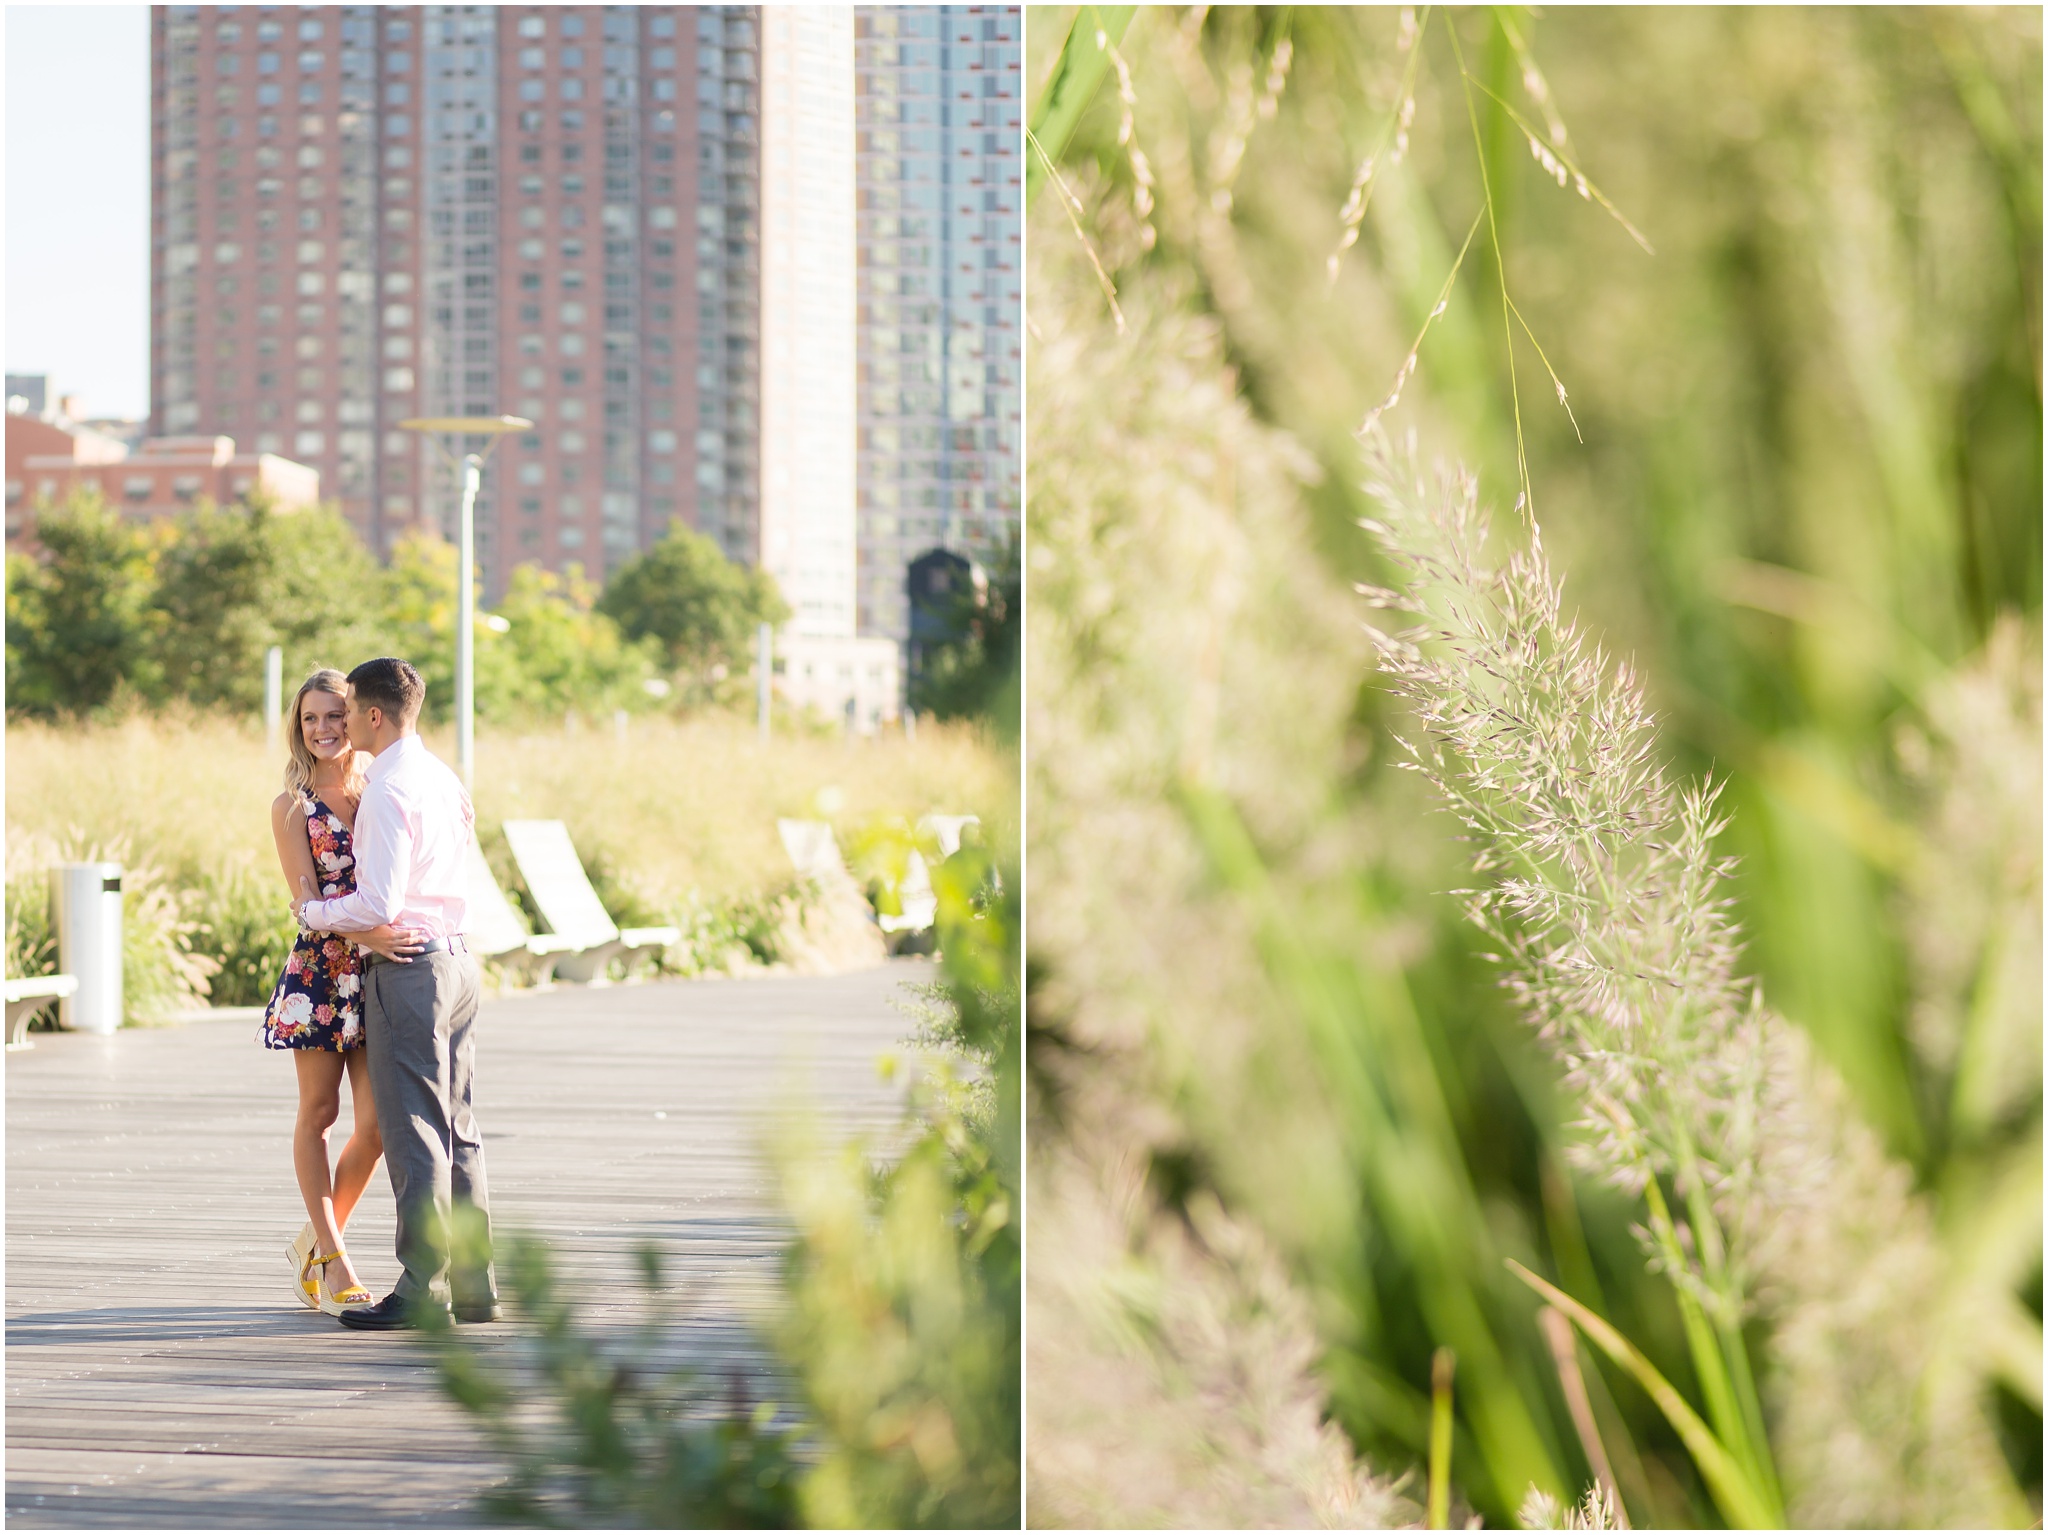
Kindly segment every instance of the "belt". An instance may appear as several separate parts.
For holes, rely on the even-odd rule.
[[[460,934],[444,938],[433,939],[425,943],[412,958],[417,958],[422,955],[445,952],[454,953],[468,952],[466,942]],[[391,962],[384,956],[364,949],[363,958],[366,964]]]

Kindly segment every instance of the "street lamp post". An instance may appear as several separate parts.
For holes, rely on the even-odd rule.
[[[533,429],[532,421],[503,414],[495,417],[415,418],[398,423],[402,429],[431,435],[442,458],[463,472],[458,542],[459,565],[456,620],[455,699],[458,769],[465,785],[473,787],[474,645],[474,510],[481,483],[483,465],[501,436]],[[492,439],[483,452],[466,454],[458,463],[440,439],[481,436]]]

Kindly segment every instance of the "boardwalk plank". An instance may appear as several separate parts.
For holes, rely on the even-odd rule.
[[[290,1062],[257,1047],[246,1018],[111,1036],[42,1035],[7,1063],[7,1520],[23,1528],[447,1527],[472,1522],[475,1497],[501,1473],[474,1427],[439,1394],[430,1361],[416,1338],[354,1334],[292,1302],[283,1247],[303,1218],[288,1160],[293,1093]],[[786,1233],[763,1150],[798,1104],[820,1113],[835,1134],[892,1132],[905,1089],[875,1070],[910,1027],[893,1003],[930,968],[913,960],[850,976],[559,990],[487,1001],[481,1023],[480,1108],[498,1223],[546,1235],[567,1281],[584,1292],[592,1325],[620,1330],[639,1318],[633,1252],[647,1240],[664,1250],[666,1293],[686,1302],[649,1362],[694,1368],[717,1382],[739,1372],[753,1401],[787,1395],[753,1325],[773,1300]],[[348,1244],[367,1285],[381,1295],[394,1277],[390,1186],[380,1170],[351,1226]],[[512,1346],[516,1322],[462,1330],[487,1352]]]

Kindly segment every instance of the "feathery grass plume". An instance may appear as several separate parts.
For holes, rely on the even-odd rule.
[[[1032,242],[1033,341],[1030,666],[1032,1254],[1028,1291],[1030,1501],[1035,1524],[1221,1526],[1398,1523],[1409,1517],[1326,1418],[1327,1387],[1315,1370],[1330,1337],[1303,1271],[1355,1232],[1359,1194],[1305,1028],[1266,976],[1252,922],[1218,879],[1178,797],[1186,784],[1208,785],[1244,804],[1264,847],[1346,862],[1323,821],[1340,761],[1346,702],[1364,650],[1345,621],[1343,594],[1308,557],[1298,486],[1306,459],[1288,439],[1260,428],[1235,395],[1214,322],[1191,313],[1184,278],[1162,285],[1149,264],[1127,287],[1130,333],[1105,367],[1106,333],[1081,257],[1059,239]],[[1296,855],[1275,853],[1275,881],[1297,881]],[[1124,214],[1122,199],[1105,198],[1096,216]]]
[[[1232,61],[1227,72],[1225,116],[1210,136],[1207,166],[1211,189],[1210,195],[1212,211],[1228,216],[1234,205],[1234,183],[1256,124],[1274,120],[1293,59],[1293,40],[1284,34],[1275,42],[1261,89],[1253,94],[1253,63],[1245,58]]]
[[[1313,1370],[1321,1350],[1306,1296],[1286,1275],[1268,1241],[1205,1192],[1188,1202],[1184,1220],[1164,1219],[1133,1158],[1114,1158],[1107,1188],[1094,1162],[1112,1147],[1069,1143],[1042,1160],[1034,1172],[1033,1255],[1029,1324],[1035,1390],[1058,1394],[1064,1405],[1062,1431],[1032,1435],[1032,1520],[1039,1527],[1392,1528],[1414,1523],[1419,1512],[1399,1487],[1366,1475],[1340,1429],[1328,1421]]]
[[[1580,1108],[1576,1151],[1584,1166],[1648,1200],[1647,1257],[1729,1333],[1754,1309],[1775,1326],[1770,1341],[1771,1438],[1797,1522],[1822,1526],[2009,1525],[2027,1518],[1989,1429],[1977,1377],[1948,1345],[1964,1293],[1948,1289],[1930,1211],[1850,1107],[1839,1081],[1736,972],[1739,951],[1722,886],[1731,862],[1714,856],[1716,788],[1673,786],[1656,760],[1655,724],[1627,665],[1611,666],[1567,618],[1533,518],[1526,546],[1496,564],[1471,475],[1421,472],[1412,440],[1398,450],[1380,434],[1368,442],[1369,486],[1381,513],[1367,524],[1406,579],[1399,590],[1363,588],[1373,604],[1420,615],[1421,624],[1395,635],[1374,631],[1392,690],[1410,702],[1427,734],[1406,744],[1420,770],[1474,835],[1473,866],[1489,883],[1465,894],[1472,919],[1500,945],[1508,988],[1556,1056]],[[1680,1197],[1683,1224],[1664,1213],[1663,1179]]]
[[[1598,1483],[1588,1487],[1581,1504],[1568,1509],[1563,1508],[1556,1499],[1536,1488],[1531,1488],[1519,1512],[1522,1528],[1534,1530],[1573,1530],[1608,1531],[1627,1528],[1626,1523],[1618,1520],[1618,1510],[1606,1489]]]
[[[1132,212],[1139,226],[1142,249],[1149,251],[1156,245],[1157,231],[1151,219],[1155,204],[1153,171],[1135,135],[1135,113],[1137,100],[1129,66],[1121,51],[1101,26],[1094,33],[1096,47],[1107,54],[1115,72],[1120,110],[1117,143],[1126,151],[1134,180]]]
[[[1999,622],[1981,653],[1940,682],[1923,703],[1927,727],[1903,726],[1898,733],[1898,754],[1921,803],[1923,832],[1902,883],[1902,922],[1913,969],[1912,1040],[1922,1059],[1948,1087],[1952,1134],[1975,1143],[2030,1108],[2038,1118],[2042,1084],[2042,799],[2040,635],[2014,616]]]
[[[1756,1266],[1757,1133],[1768,1107],[1769,1072],[1760,1069],[1761,1002],[1735,973],[1736,940],[1720,885],[1730,866],[1712,856],[1716,791],[1674,789],[1654,756],[1654,726],[1639,685],[1624,664],[1610,677],[1605,658],[1567,621],[1533,520],[1530,547],[1493,569],[1475,481],[1469,475],[1426,485],[1410,453],[1396,456],[1377,433],[1367,444],[1380,519],[1368,525],[1410,578],[1403,591],[1366,590],[1374,605],[1419,612],[1424,627],[1395,636],[1372,630],[1391,688],[1414,706],[1427,736],[1405,742],[1420,768],[1479,841],[1473,868],[1493,881],[1467,894],[1470,917],[1505,951],[1509,988],[1559,1056],[1584,1106],[1577,1151],[1583,1166],[1636,1195],[1658,1178],[1672,1179],[1693,1220],[1689,1250],[1661,1230],[1644,1232],[1650,1256],[1725,1324],[1740,1322]]]
[[[1429,7],[1418,25],[1413,6],[1402,7],[1396,49],[1406,59],[1397,94],[1397,104],[1375,148],[1358,164],[1346,202],[1339,211],[1340,241],[1327,260],[1325,273],[1333,286],[1340,274],[1343,255],[1355,244],[1374,188],[1376,171],[1384,156],[1388,165],[1397,165],[1406,154],[1415,110],[1414,81],[1421,57],[1420,40],[1428,21]]]

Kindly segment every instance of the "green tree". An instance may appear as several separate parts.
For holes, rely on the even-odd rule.
[[[911,688],[910,707],[942,718],[981,717],[987,719],[1005,740],[1017,737],[1020,706],[1019,640],[1021,629],[1021,570],[1016,548],[1012,544],[990,576],[985,595],[966,585],[953,593],[952,630],[956,639],[927,648],[925,667]]]
[[[759,623],[781,624],[792,612],[768,572],[727,560],[715,541],[676,522],[659,542],[617,569],[596,608],[616,621],[628,640],[651,638],[658,643],[668,669],[709,677],[720,665],[734,672],[746,667]]]
[[[511,664],[507,693],[491,702],[490,713],[522,705],[552,713],[567,708],[643,708],[650,699],[642,684],[654,675],[661,655],[653,639],[628,640],[610,617],[594,609],[598,591],[576,564],[560,575],[529,564],[513,569],[498,614],[509,622],[502,646]]]
[[[156,584],[157,540],[148,528],[126,520],[94,491],[76,493],[63,507],[41,512],[36,532],[44,552],[40,561],[10,554],[7,566],[7,664],[10,708],[38,715],[83,712],[107,704],[121,684],[148,695],[161,683],[153,658],[153,640],[160,621],[151,606]]]
[[[266,499],[224,508],[206,503],[180,518],[161,558],[155,603],[162,615],[158,656],[169,690],[198,704],[254,711],[261,703],[264,649],[275,644],[285,648],[288,678],[321,663],[348,666],[365,643],[375,619],[375,564],[347,521],[331,508],[283,513]]]
[[[378,579],[377,623],[365,656],[387,654],[404,658],[417,668],[427,689],[422,718],[441,723],[452,718],[454,645],[458,555],[452,544],[430,532],[421,531],[399,539]],[[503,660],[493,630],[479,627],[477,650],[478,697],[496,696],[508,681],[499,664]]]

